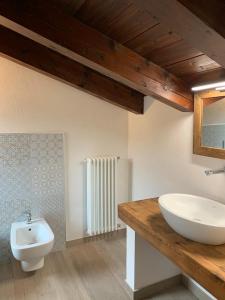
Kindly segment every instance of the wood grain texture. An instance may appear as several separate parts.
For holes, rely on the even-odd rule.
[[[105,233],[93,236],[88,236],[81,238],[73,240],[67,241],[66,242],[66,247],[73,247],[77,245],[79,245],[83,243],[92,241],[97,240],[110,238],[114,237],[121,238],[126,237],[126,229],[124,228],[120,229],[119,229],[116,231]]]
[[[204,91],[197,93],[195,93],[194,100],[194,128],[193,137],[194,135],[193,142],[193,153],[199,155],[218,158],[223,159],[225,159],[225,150],[223,149],[207,147],[202,145],[202,133],[203,113],[203,109],[205,102],[208,103],[214,101],[218,99],[221,99],[221,97],[225,97],[225,92],[222,92],[214,90],[210,90],[208,91]]]
[[[8,1],[4,0],[0,2],[1,14],[6,17],[22,25],[65,48],[73,52],[73,59],[81,63],[90,68],[94,69],[103,74],[146,95],[156,96],[161,101],[183,111],[193,111],[193,98],[190,89],[179,79],[165,70],[111,39],[83,24],[74,18],[67,15],[62,10],[58,10],[51,6],[51,1],[47,1],[35,0],[31,2],[27,0],[23,0],[22,5],[18,5],[17,1]],[[69,31],[64,29],[69,27]],[[70,38],[72,36],[77,38]]]
[[[205,84],[213,82],[222,81],[224,81],[225,79],[225,69],[224,69],[220,67],[210,71],[210,70],[205,71],[200,73],[194,73],[190,75],[185,76],[181,77],[192,86],[197,85]]]
[[[137,52],[141,55],[147,58],[151,58],[151,52],[155,51],[155,50],[164,48],[173,44],[180,41],[181,37],[176,34],[177,33],[172,32],[163,26],[159,23],[157,23],[157,24],[131,40],[125,43],[127,47],[132,49]]]
[[[217,16],[215,14],[213,17],[213,10],[212,8],[211,13],[212,18],[210,22],[205,23],[205,19],[203,19],[203,14],[199,17],[197,13],[196,14],[193,13],[195,4],[191,5],[192,11],[188,9],[182,4],[177,0],[167,0],[161,1],[147,0],[149,1],[141,0],[132,0],[139,8],[148,12],[151,16],[155,16],[156,20],[164,25],[169,29],[176,32],[183,39],[190,45],[195,49],[197,49],[215,61],[220,65],[225,68],[225,40],[224,36],[220,35],[213,27],[211,23],[219,24],[219,20],[216,20]],[[222,2],[223,1],[210,1],[212,6]],[[205,4],[200,8],[204,12]],[[221,28],[223,28],[223,20],[221,23]],[[183,1],[187,3],[186,4],[191,1]],[[200,1],[192,1],[195,3]],[[216,28],[217,26],[213,26]]]
[[[219,70],[220,66],[206,55],[202,54],[202,55],[192,58],[167,66],[166,69],[176,75],[180,76],[185,81],[190,81],[192,76],[196,77],[195,82],[201,75],[202,74],[206,73],[210,72],[209,73],[213,70]],[[213,78],[211,75],[209,79],[212,83]]]
[[[204,55],[201,51],[194,49],[191,43],[184,43],[184,39],[176,33],[176,30],[171,31],[168,27],[159,22],[156,15],[147,13],[143,10],[138,9],[132,2],[132,0],[86,0],[85,4],[75,13],[75,17],[86,24],[94,28],[138,53],[153,62],[163,66],[166,59],[170,60],[170,65],[175,65],[176,69],[175,75],[179,76],[183,74],[183,65],[178,63],[182,61],[180,60],[187,62],[189,71],[193,66],[193,68],[190,74],[195,72],[195,64],[199,66],[197,75],[205,71],[204,67],[205,65],[200,56]],[[200,0],[194,1],[184,0],[184,2],[191,2],[193,6],[200,6],[198,2],[204,2],[204,0]],[[208,64],[208,69],[212,70],[216,67],[212,64]],[[210,6],[208,2],[212,4],[213,0],[209,0],[204,6]],[[159,56],[157,50],[161,51]],[[195,56],[197,52],[199,56]],[[220,21],[216,20],[218,24]],[[193,63],[194,58],[195,63]],[[171,71],[173,74],[173,69]]]
[[[220,91],[213,89],[211,90],[205,90],[204,92],[204,90],[197,93],[198,94],[200,98],[205,99],[205,98],[209,99],[207,98],[212,98],[225,97],[225,91]]]
[[[202,55],[202,52],[191,47],[183,40],[181,40],[160,49],[156,49],[150,52],[148,56],[149,59],[151,59],[157,64],[165,68],[172,65],[176,64],[189,59]]]
[[[207,24],[217,32],[225,38],[225,21],[224,14],[225,6],[225,2],[220,0],[194,0],[196,1],[188,0],[177,0],[182,4],[202,20],[203,22]]]
[[[222,95],[221,97],[211,98],[204,98],[203,101],[203,109],[207,106],[212,104],[222,99],[224,99],[224,98]]]
[[[90,26],[107,35],[107,32],[110,31],[113,26],[123,15],[126,11],[133,3],[128,0],[104,0],[106,1],[98,0],[86,0],[85,2],[75,14],[74,16],[82,22]]]
[[[164,60],[168,56],[172,58],[175,66],[175,72],[171,71],[166,67],[168,71],[186,80],[191,81],[190,74],[194,74],[196,65],[199,67],[196,76],[198,80],[199,75],[205,71],[205,65],[201,58],[204,54],[200,51],[194,49],[191,44],[182,45],[182,54],[180,43],[183,39],[174,30],[172,31],[162,24],[157,21],[155,16],[148,14],[143,10],[138,9],[131,0],[52,0],[61,6],[63,10],[80,20],[80,21],[106,35],[116,41],[119,42],[155,63],[160,59],[155,49],[160,49],[160,57]],[[179,1],[182,2],[190,2],[187,4],[196,7],[201,5],[204,0],[191,1],[187,0]],[[183,64],[179,64],[181,57],[190,71],[185,78],[182,76],[184,68]],[[204,6],[208,11],[212,4],[213,0],[209,0]],[[215,65],[209,63],[206,67],[210,70],[215,70]],[[218,16],[218,9],[213,7],[214,11]],[[197,51],[200,55],[196,56]],[[218,25],[221,22],[217,20]],[[190,55],[193,51],[193,56]],[[220,0],[216,0],[218,3]],[[151,57],[152,50],[153,52]]]
[[[130,0],[107,0],[103,1],[99,0],[87,0],[83,6],[76,12],[75,17],[86,24],[94,28],[115,40],[123,44],[137,37],[150,28],[151,28],[157,23],[154,18],[150,18],[148,14],[139,10]]]
[[[115,234],[112,238],[98,239],[83,243],[56,253],[52,253],[45,258],[45,264],[44,268],[32,273],[26,273],[22,272],[18,261],[14,261],[10,264],[0,265],[0,300],[120,300],[143,299],[140,294],[144,295],[143,290],[138,290],[133,294],[131,290],[125,282],[126,239],[119,237]],[[154,289],[155,294],[159,292],[159,295],[151,296],[150,300],[192,300],[197,299],[186,289],[182,285],[174,286],[175,281],[172,283],[170,279],[162,283],[162,286],[152,286],[145,294],[146,295],[152,295]]]
[[[0,47],[0,53],[16,60],[24,64],[60,80],[85,91],[109,102],[136,113],[143,113],[143,104],[144,102],[142,94],[104,76],[60,54],[49,49],[0,25],[0,36],[1,40]]]
[[[85,4],[86,0],[54,0],[52,1],[56,3],[56,5],[60,5],[63,10],[68,13],[72,15],[73,15]]]
[[[121,204],[119,206],[119,216],[123,221],[140,235],[144,239],[170,259],[186,273],[199,283],[219,300],[225,300],[225,245],[217,246],[213,246],[205,245],[188,240],[173,231],[165,221],[160,211],[157,199],[147,199],[145,200],[137,201]]]
[[[113,23],[111,27],[106,31],[104,30],[105,34],[118,42],[122,44],[126,43],[135,38],[147,30],[153,27],[158,23],[154,18],[150,18],[148,14],[139,10],[135,5],[131,4],[123,11],[123,15],[118,17]],[[104,24],[101,25],[104,27]]]
[[[107,300],[115,300],[113,299],[127,300],[131,300],[131,291],[127,286],[125,282],[125,238],[115,236],[104,240],[98,239],[72,247],[58,252],[52,253],[45,258],[45,266],[36,272],[26,273],[22,272],[20,265],[18,261],[14,261],[10,264],[0,266],[0,300]]]

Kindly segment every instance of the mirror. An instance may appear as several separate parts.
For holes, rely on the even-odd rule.
[[[202,137],[202,141],[201,139],[202,146],[216,148],[225,149],[225,98],[220,99],[218,98],[211,98],[207,99],[203,99],[203,110],[202,131],[201,133]]]
[[[215,90],[213,91],[202,92],[195,95],[195,106],[194,113],[195,117],[194,136],[194,153],[196,154],[214,157],[219,158],[225,158],[225,92],[220,92]]]

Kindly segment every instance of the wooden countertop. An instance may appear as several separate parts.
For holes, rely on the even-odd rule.
[[[166,256],[172,260],[180,269],[194,279],[218,299],[225,300],[225,244],[220,246],[214,246],[204,245],[184,238],[172,230],[161,215],[157,199],[149,199],[124,203],[119,205],[119,216],[123,221],[140,235],[144,239]]]

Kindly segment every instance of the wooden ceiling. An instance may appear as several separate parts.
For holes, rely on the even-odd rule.
[[[0,53],[47,74],[75,86],[133,112],[143,113],[143,95],[153,95],[159,100],[182,111],[193,111],[193,97],[190,87],[195,84],[225,79],[225,32],[218,19],[223,17],[222,12],[224,5],[223,0],[207,0],[207,6],[203,5],[204,0],[196,0],[193,5],[193,0],[54,0],[0,0]],[[217,6],[211,12],[210,7]]]
[[[152,17],[148,12],[141,10],[130,0],[55,0],[56,3],[61,4],[65,11],[81,21],[138,53],[144,57],[167,70],[177,76],[181,78],[190,85],[201,82],[208,81],[207,74],[210,80],[216,80],[225,77],[225,71],[220,65],[198,50],[194,48],[186,42],[177,34],[167,29],[167,27],[158,22],[157,18]],[[207,8],[210,9],[209,1],[199,1],[208,3]],[[182,0],[186,4],[194,1]],[[225,11],[225,5],[223,2],[224,9],[219,12]]]

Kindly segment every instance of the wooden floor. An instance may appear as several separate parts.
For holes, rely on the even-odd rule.
[[[17,262],[6,265],[0,265],[0,300],[101,300],[127,300],[131,299],[130,292],[124,281],[125,275],[125,238],[115,236],[110,238],[88,242],[78,245],[72,247],[60,252],[52,253],[46,258],[45,267],[35,273],[25,273],[21,271],[20,266]],[[178,292],[174,289],[152,298],[156,300],[163,299],[163,300],[176,299],[189,300],[194,299],[191,294],[183,288],[178,288]]]

